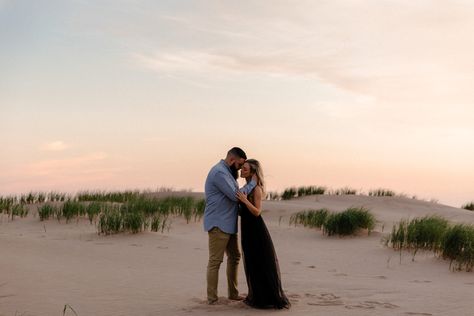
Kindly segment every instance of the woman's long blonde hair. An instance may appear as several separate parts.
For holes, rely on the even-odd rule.
[[[264,196],[265,194],[265,184],[263,170],[259,161],[254,159],[249,159],[245,161],[245,162],[249,164],[252,175],[255,174],[256,174],[257,178],[257,185],[258,185],[262,188],[263,194]]]

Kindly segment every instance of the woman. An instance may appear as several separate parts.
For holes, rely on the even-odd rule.
[[[248,159],[242,167],[240,176],[250,182],[254,173],[257,177],[257,185],[247,196],[239,191],[236,195],[240,201],[241,225],[241,239],[245,270],[248,287],[248,295],[244,302],[250,306],[258,308],[289,308],[290,304],[288,299],[284,293],[281,284],[279,266],[272,240],[261,215],[262,198],[264,194],[264,183],[263,172],[259,162],[253,159]]]

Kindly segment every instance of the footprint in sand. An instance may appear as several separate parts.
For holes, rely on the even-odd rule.
[[[288,294],[287,297],[292,298],[301,298],[301,295],[297,294]]]
[[[141,247],[143,246],[140,244],[131,244],[128,246]]]
[[[308,268],[313,269],[317,268],[315,267],[317,266],[311,265],[309,266],[308,267]]]
[[[210,311],[214,311],[217,309],[215,308],[231,306],[232,308],[239,307],[245,308],[249,308],[245,303],[244,305],[241,301],[237,301],[231,300],[226,297],[219,297],[217,302],[212,305],[208,304],[207,300],[202,299],[198,298],[192,298],[191,301],[198,305],[198,308],[203,309],[205,309]],[[191,308],[196,310],[196,307]]]
[[[302,263],[298,261],[294,261],[294,262],[291,263],[295,265],[299,265]]]
[[[433,281],[425,280],[412,280],[414,281],[410,281],[410,283],[430,283]]]
[[[331,293],[324,293],[317,295],[307,293],[304,295],[308,298],[313,298],[317,300],[315,301],[309,302],[306,304],[313,306],[339,306],[344,305],[344,302],[337,296]]]
[[[357,304],[344,306],[347,307],[345,308],[352,309],[356,308],[361,309],[374,309],[378,307],[390,309],[394,309],[399,307],[399,306],[389,303],[385,302],[371,301],[365,301]]]
[[[378,276],[376,276],[373,278],[385,280],[388,279],[386,276],[380,275]]]
[[[348,274],[342,273],[338,273],[334,274],[334,276],[338,276],[339,278],[339,276],[343,277],[348,276]]]
[[[287,294],[287,296],[289,299],[291,303],[296,303],[300,301],[298,300],[302,297],[298,294]]]
[[[403,314],[408,315],[420,315],[431,316],[434,315],[430,313],[416,312],[406,312]]]
[[[9,297],[16,296],[12,294],[8,294],[6,295],[0,295],[0,299]],[[5,285],[7,284],[6,282],[1,284],[0,283],[0,287]]]

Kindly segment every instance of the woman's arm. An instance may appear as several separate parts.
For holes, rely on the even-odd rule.
[[[250,202],[247,198],[247,195],[241,192],[238,192],[237,195],[238,199],[247,206],[247,207],[252,214],[257,217],[260,216],[261,212],[262,192],[263,194],[261,187],[257,186],[254,190],[254,201],[255,205]]]

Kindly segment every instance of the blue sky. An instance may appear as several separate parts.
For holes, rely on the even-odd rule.
[[[380,186],[457,205],[474,199],[474,169],[471,162],[474,151],[473,103],[474,5],[467,1],[453,1],[448,4],[432,1],[245,1],[233,2],[211,1],[24,1],[0,0],[0,144],[2,151],[0,191],[6,193],[53,189],[58,190],[144,188],[170,186],[201,191],[208,169],[234,145],[240,146],[265,166],[269,188],[276,190],[292,185],[315,184],[335,187],[350,186],[366,190]]]

